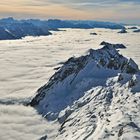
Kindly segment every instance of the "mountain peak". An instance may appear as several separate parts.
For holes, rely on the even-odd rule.
[[[82,56],[78,58],[72,57],[66,61],[62,67],[51,77],[49,81],[46,85],[42,87],[37,91],[38,93],[35,98],[31,101],[31,105],[34,106],[39,104],[40,100],[42,100],[45,95],[43,91],[43,89],[48,89],[48,90],[56,84],[63,81],[69,77],[73,77],[71,78],[71,83],[69,80],[69,84],[72,83],[73,80],[78,74],[79,73],[88,66],[89,63],[90,67],[93,67],[93,69],[92,73],[94,74],[94,67],[98,68],[99,69],[103,69],[108,70],[117,71],[117,73],[123,73],[134,74],[138,72],[139,70],[138,66],[131,58],[129,59],[119,54],[118,50],[115,49],[116,46],[113,44],[107,43],[105,44],[104,44],[103,48],[96,50],[90,49],[88,54],[84,56]],[[88,73],[90,71],[87,69],[86,73]],[[82,77],[84,78],[84,74]],[[43,92],[43,96],[42,94]]]
[[[105,139],[103,138],[110,139],[108,138],[116,139],[123,136],[123,130],[128,129],[129,125],[137,124],[130,119],[126,121],[127,115],[125,112],[125,108],[127,107],[126,103],[135,101],[140,103],[137,99],[137,94],[133,94],[140,91],[140,80],[139,69],[137,65],[134,61],[123,56],[115,49],[114,45],[106,44],[101,48],[96,50],[90,49],[87,55],[83,56],[77,58],[73,57],[67,60],[61,68],[50,78],[49,82],[42,87],[38,90],[36,95],[29,104],[36,108],[39,113],[49,121],[54,121],[54,120],[60,124],[60,128],[58,131],[57,140],[66,139],[70,139],[74,140],[79,138],[80,139],[92,138],[99,139],[97,138]],[[122,121],[122,127],[118,122]],[[82,134],[80,133],[84,128],[84,132]],[[104,131],[98,132],[101,128]],[[70,129],[74,134],[69,133]],[[118,117],[115,119],[115,113]],[[132,102],[131,106],[135,105]],[[119,114],[122,110],[122,115]],[[107,128],[102,128],[103,125]]]
[[[0,20],[7,22],[12,22],[16,20],[12,17],[7,17],[9,18],[4,18]]]

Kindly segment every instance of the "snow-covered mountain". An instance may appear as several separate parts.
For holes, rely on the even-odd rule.
[[[116,29],[124,29],[126,28],[122,25],[117,23],[107,22],[100,21],[84,20],[65,20],[53,19],[49,19],[47,22],[48,26],[52,28],[73,28],[86,29],[97,28],[101,28]]]
[[[102,139],[111,140],[120,140],[124,139],[131,140],[136,140],[140,139],[140,76],[140,72],[138,67],[136,63],[131,59],[129,59],[121,55],[116,48],[115,44],[105,43],[103,48],[96,50],[90,49],[87,55],[77,58],[73,57],[63,64],[54,75],[50,78],[49,82],[42,87],[38,90],[36,95],[29,104],[36,108],[39,113],[49,121],[52,122],[52,126],[57,133],[55,135],[55,140],[104,140]],[[54,136],[47,134],[41,139],[54,139]],[[55,125],[58,124],[58,130],[56,130]]]
[[[59,28],[75,28],[84,29],[101,28],[118,29],[123,29],[125,28],[123,25],[115,23],[107,22],[88,21],[81,21],[63,20],[54,19],[44,20],[35,19],[21,20],[16,20],[11,17],[9,18],[0,19],[0,40],[18,39],[21,39],[22,37],[29,36],[35,36],[48,35],[52,34],[48,31],[59,31],[58,27]]]
[[[48,31],[48,28],[43,28],[42,30],[42,28],[31,23],[25,21],[21,21],[15,20],[12,18],[8,18],[4,19],[1,19],[0,22],[0,40],[16,39],[21,39],[22,37],[29,36],[37,36],[44,35],[48,35],[52,34]]]

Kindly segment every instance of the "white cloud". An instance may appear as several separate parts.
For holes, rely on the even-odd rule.
[[[10,106],[0,105],[0,136],[1,140],[17,140],[36,139],[38,136],[38,138],[45,134],[46,124],[45,120],[42,119],[36,112],[33,108],[21,106],[15,105]]]

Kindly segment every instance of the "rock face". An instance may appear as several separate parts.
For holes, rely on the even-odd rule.
[[[30,105],[36,108],[39,113],[49,121],[54,121],[60,125],[56,135],[52,139],[52,135],[47,134],[47,138],[50,139],[63,140],[61,139],[70,140],[86,140],[95,139],[93,140],[104,139],[108,140],[111,139],[127,139],[129,138],[134,140],[140,138],[140,98],[140,74],[139,69],[137,65],[132,59],[128,59],[125,57],[119,54],[117,50],[112,45],[105,43],[103,48],[96,50],[90,49],[87,55],[76,58],[73,57],[66,61],[62,67],[50,78],[49,82],[42,87],[38,90],[36,96],[31,100]]]
[[[97,35],[97,33],[90,33],[90,35]]]
[[[136,32],[140,32],[140,29],[136,29],[138,30],[134,30],[133,32],[138,33]]]
[[[134,27],[130,27],[127,29],[139,29],[137,27],[133,26]]]
[[[122,29],[122,30],[117,33],[127,33],[126,29]]]
[[[127,47],[122,44],[113,44],[103,41],[103,43],[102,41],[100,45],[109,46],[111,46],[115,48],[116,49],[125,49]]]

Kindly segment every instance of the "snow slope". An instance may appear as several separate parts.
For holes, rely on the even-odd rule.
[[[132,59],[128,59],[119,54],[116,49],[115,45],[110,44],[106,44],[103,48],[96,50],[90,49],[88,54],[84,56],[77,58],[72,57],[50,78],[49,82],[42,87],[38,90],[36,95],[31,102],[30,105],[35,107],[39,113],[49,121],[55,121],[60,123],[60,127],[56,136],[55,139],[60,140],[64,139],[67,140],[71,139],[72,140],[82,140],[89,139],[87,140],[110,139],[140,139],[140,105],[140,93],[139,95],[140,89],[140,72],[136,63]]]

